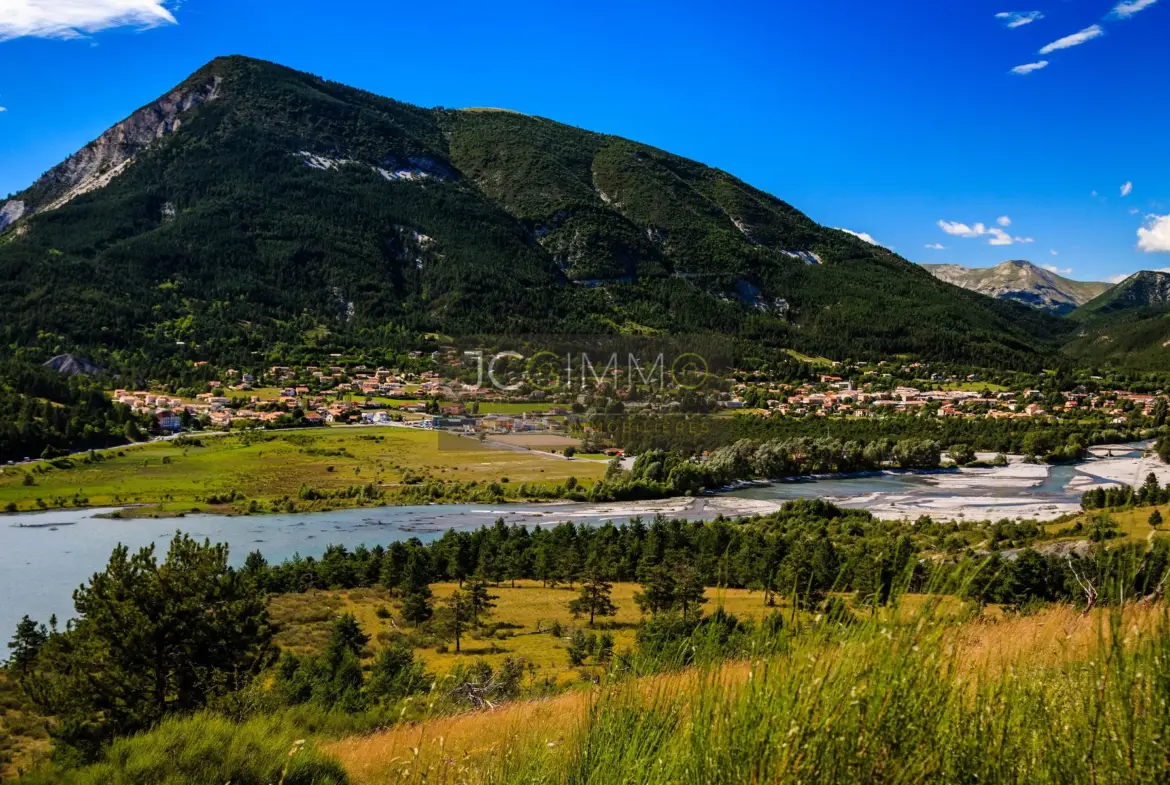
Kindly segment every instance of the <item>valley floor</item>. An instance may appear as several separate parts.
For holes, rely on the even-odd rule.
[[[605,462],[567,459],[513,447],[486,445],[467,437],[399,427],[301,429],[293,431],[195,435],[97,452],[95,460],[84,454],[20,467],[5,467],[0,475],[0,509],[12,512],[71,506],[144,506],[132,514],[189,512],[194,506],[205,512],[262,512],[280,508],[277,503],[290,499],[299,511],[377,502],[391,504],[428,482],[484,486],[497,482],[504,498],[516,498],[521,484],[555,486],[572,476],[586,486],[605,474]],[[351,495],[351,490],[369,485],[385,499]],[[302,499],[307,487],[326,499]],[[248,509],[255,500],[257,509]]]

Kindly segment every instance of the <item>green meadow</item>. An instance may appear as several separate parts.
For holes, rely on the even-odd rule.
[[[71,506],[147,505],[137,513],[185,511],[197,507],[206,511],[231,512],[247,501],[268,504],[285,498],[298,499],[306,487],[332,494],[371,484],[393,504],[394,495],[423,483],[499,484],[505,497],[513,497],[521,484],[559,485],[571,476],[586,486],[603,475],[607,466],[601,463],[569,461],[520,449],[489,446],[471,438],[395,426],[363,427],[201,435],[164,442],[156,442],[5,469],[0,476],[0,508],[12,512]],[[299,500],[297,509],[312,509],[355,502],[351,499]]]

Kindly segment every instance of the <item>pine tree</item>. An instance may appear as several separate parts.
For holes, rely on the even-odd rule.
[[[473,609],[470,597],[459,589],[443,600],[443,620],[446,631],[454,641],[456,654],[461,651],[461,637],[467,626],[474,622]]]
[[[11,653],[8,662],[8,666],[15,674],[22,675],[30,671],[42,648],[49,638],[48,632],[43,624],[38,624],[26,614],[18,624],[14,637],[7,645]]]
[[[481,620],[490,614],[491,609],[495,607],[495,601],[499,597],[489,593],[486,579],[481,575],[475,575],[469,581],[467,587],[467,597],[471,608],[472,618],[472,624],[477,627],[481,624]]]
[[[430,619],[433,615],[432,594],[429,584],[431,577],[429,559],[421,547],[410,548],[403,573],[400,588],[403,598],[402,612],[404,620],[413,625],[417,626]]]
[[[1151,513],[1148,519],[1148,524],[1156,530],[1163,522],[1163,517],[1158,509],[1154,509]]]
[[[701,605],[706,603],[705,589],[701,574],[692,564],[683,564],[675,567],[674,571],[675,591],[675,605],[680,608],[684,619],[701,615]]]
[[[601,557],[596,552],[590,555],[581,586],[579,597],[569,602],[569,611],[576,617],[588,613],[590,626],[594,625],[596,616],[610,617],[616,615],[617,607],[612,601],[612,585],[607,581],[608,573],[603,564]]]
[[[38,659],[37,685],[30,690],[43,712],[61,718],[55,732],[63,743],[77,745],[83,754],[92,754],[106,739],[147,728],[168,714],[197,711],[215,697],[241,688],[270,663],[272,650],[265,595],[228,566],[228,546],[199,542],[177,533],[162,564],[158,562],[153,545],[132,555],[124,545],[115,549],[106,568],[73,593],[78,622],[68,631],[48,638]]]
[[[676,597],[676,588],[674,576],[670,570],[662,566],[646,569],[642,583],[642,592],[635,594],[634,599],[642,612],[653,615],[670,610],[675,605]]]

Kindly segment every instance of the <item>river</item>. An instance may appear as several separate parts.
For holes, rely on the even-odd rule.
[[[236,517],[191,514],[181,518],[99,518],[111,509],[88,509],[0,515],[0,639],[6,639],[24,613],[44,623],[52,613],[62,622],[72,614],[71,591],[105,565],[113,548],[120,543],[135,549],[154,543],[162,554],[176,530],[229,545],[233,564],[240,565],[249,552],[259,549],[271,563],[297,555],[320,555],[328,544],[372,546],[415,537],[425,542],[438,538],[445,530],[476,528],[503,516],[506,522],[549,526],[567,520],[593,525],[610,519],[619,523],[638,515],[648,520],[657,512],[693,519],[769,512],[789,499],[819,497],[832,499],[843,506],[866,508],[883,517],[913,519],[923,514],[979,520],[1022,517],[1044,519],[1078,509],[1081,492],[1102,479],[1093,475],[1093,462],[1106,460],[1103,455],[1074,466],[1035,466],[1016,461],[1004,468],[927,473],[885,473],[753,485],[708,497],[635,503],[586,504],[427,505]],[[1113,451],[1111,465],[1140,456],[1137,447],[1126,446]]]

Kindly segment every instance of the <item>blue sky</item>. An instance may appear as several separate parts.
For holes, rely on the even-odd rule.
[[[505,107],[635,139],[723,168],[794,205],[821,223],[866,234],[914,261],[984,266],[1023,257],[1083,280],[1102,280],[1144,269],[1170,268],[1170,45],[1170,0],[826,0],[822,2],[661,2],[396,4],[391,2],[274,0],[0,0],[0,194],[19,191],[47,169],[216,55],[235,53],[264,58],[419,105]]]

